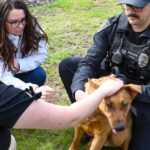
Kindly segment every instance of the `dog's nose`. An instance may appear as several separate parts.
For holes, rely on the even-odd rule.
[[[119,131],[123,131],[124,129],[124,125],[121,123],[117,123],[116,128],[115,126],[115,130],[119,132]]]

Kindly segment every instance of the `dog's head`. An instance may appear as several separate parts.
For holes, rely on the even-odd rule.
[[[141,89],[139,85],[132,84],[128,84],[126,85],[116,93],[113,95],[109,97],[104,98],[96,110],[102,112],[108,119],[108,120],[113,132],[116,133],[120,131],[122,131],[126,128],[126,124],[128,113],[130,109],[132,101],[136,95],[140,92],[141,92]],[[97,79],[89,79],[87,83],[85,85],[86,92],[89,94],[91,93],[99,87],[104,82],[109,79],[114,79],[116,78],[111,76],[107,76]]]

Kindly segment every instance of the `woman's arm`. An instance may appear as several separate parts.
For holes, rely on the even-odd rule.
[[[7,66],[4,71],[3,67],[4,67],[2,60],[0,60],[0,81],[1,81],[7,85],[12,85],[17,88],[19,88],[23,90],[30,87],[28,86],[32,86],[33,88],[33,89],[38,86],[38,85],[30,83],[26,83],[15,77],[14,77],[13,73],[9,70],[8,70]]]
[[[20,68],[19,72],[17,73],[27,72],[33,70],[39,66],[44,62],[48,55],[47,49],[46,46],[46,42],[45,40],[41,40],[39,43],[38,51],[36,52],[31,53],[29,56],[22,58],[16,58],[19,64]]]

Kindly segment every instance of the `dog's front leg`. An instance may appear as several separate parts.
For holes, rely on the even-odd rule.
[[[81,138],[83,137],[84,133],[84,131],[82,127],[80,126],[76,126],[75,129],[74,138],[72,143],[68,150],[77,150],[78,146],[79,148]]]
[[[101,150],[104,145],[104,144],[106,140],[107,136],[102,134],[98,134],[96,135],[95,135],[93,139],[90,147],[89,150]]]
[[[119,147],[123,150],[128,150],[130,140],[129,142],[129,140],[127,141],[122,145]]]

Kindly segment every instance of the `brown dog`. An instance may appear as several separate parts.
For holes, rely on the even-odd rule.
[[[80,141],[84,133],[86,133],[90,136],[92,137],[87,147],[88,150],[101,150],[103,146],[115,147],[119,147],[124,150],[127,150],[128,148],[129,143],[131,139],[131,132],[132,122],[131,117],[130,108],[132,101],[136,95],[140,92],[141,92],[141,89],[139,85],[130,84],[126,85],[122,88],[122,89],[112,96],[108,97],[105,98],[100,104],[94,114],[84,120],[79,124],[75,127],[75,133],[73,142],[70,147],[69,150],[75,150],[79,147]],[[88,81],[85,85],[86,92],[89,94],[93,92],[95,90],[105,81],[111,78],[111,79],[115,79],[115,77],[114,77],[109,76],[98,79],[94,79],[88,80]],[[84,108],[87,109],[89,108]]]

